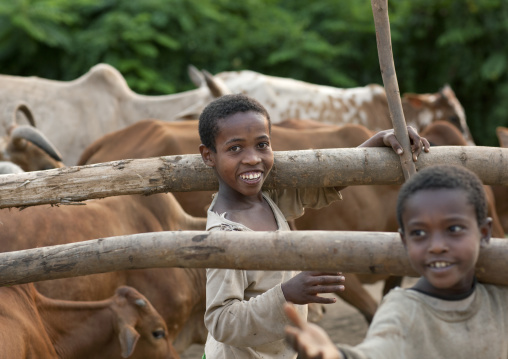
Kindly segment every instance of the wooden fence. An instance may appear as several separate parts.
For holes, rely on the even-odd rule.
[[[0,208],[21,207],[45,204],[67,204],[96,198],[132,194],[142,194],[146,195],[163,192],[182,192],[218,189],[218,183],[211,169],[204,165],[199,155],[180,155],[145,159],[125,160],[50,170],[0,176]],[[403,184],[404,178],[399,158],[390,148],[349,148],[345,149],[330,149],[275,152],[275,165],[266,183],[266,188],[311,187],[333,187],[331,186]],[[462,165],[476,173],[484,183],[490,185],[495,184],[508,185],[508,149],[502,148],[471,146],[443,146],[432,148],[431,153],[422,153],[416,163],[417,170],[440,163]]]
[[[70,277],[121,270],[160,267],[232,268],[259,270],[318,270],[410,276],[416,275],[410,266],[398,233],[340,231],[248,232],[210,232],[176,231],[172,232],[156,232],[106,238],[54,246],[37,248],[13,252],[0,253],[0,285],[7,285]],[[505,274],[508,254],[508,241],[504,239],[492,239],[490,245],[482,249],[476,270],[479,279],[488,283],[508,285],[508,278]]]
[[[346,272],[400,275],[415,275],[407,261],[404,250],[397,233],[367,232],[307,231],[280,233],[261,232],[247,233],[232,232],[228,233],[180,232],[150,233],[102,239],[0,254],[0,285],[22,283],[127,269],[173,266],[182,267],[209,267],[275,270],[288,269],[311,270],[338,270]],[[217,189],[218,185],[212,170],[204,166],[199,155],[185,155],[145,159],[116,161],[84,166],[0,176],[0,208],[21,207],[45,204],[70,204],[89,199],[118,195]],[[275,166],[266,183],[267,187],[307,187],[353,185],[400,184],[405,181],[398,156],[391,149],[377,148],[355,148],[275,152]],[[416,164],[418,169],[441,163],[462,165],[477,173],[486,184],[508,184],[508,149],[483,147],[453,147],[432,148],[431,153],[423,153]],[[508,281],[503,274],[508,253],[508,240],[494,239],[492,245],[483,250],[478,267],[478,277],[487,282],[508,285]]]

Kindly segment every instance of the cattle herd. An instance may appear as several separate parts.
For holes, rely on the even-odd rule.
[[[256,98],[267,108],[272,120],[273,148],[277,151],[356,147],[376,131],[392,127],[384,88],[374,84],[352,89],[341,89],[259,74],[251,71],[225,72],[214,75],[189,67],[189,75],[198,88],[183,93],[160,96],[142,96],[130,90],[121,74],[109,65],[98,64],[80,78],[68,83],[37,78],[0,75],[0,117],[5,132],[0,142],[0,174],[43,170],[68,166],[79,166],[116,160],[198,153],[197,117],[206,104],[222,94],[241,92]],[[176,358],[193,343],[204,343],[206,335],[203,319],[205,307],[205,270],[198,268],[155,268],[107,273],[0,288],[0,358]],[[0,251],[4,252],[107,237],[159,231],[205,230],[206,209],[211,201],[211,191],[120,196],[86,201],[80,206],[35,206],[22,210],[0,209]],[[335,230],[397,232],[395,205],[399,186],[349,186],[342,192],[344,200],[319,210],[309,210],[293,224],[296,230]],[[445,85],[438,92],[427,94],[404,94],[401,98],[406,121],[436,146],[475,146],[463,109],[450,86]],[[348,287],[337,295],[360,311],[369,323],[378,305],[362,285],[384,279],[386,292],[398,279],[380,276],[346,274]],[[504,238],[508,222],[508,206],[503,199],[508,195],[506,187],[486,186],[490,215],[494,220],[494,237]],[[508,129],[498,128],[501,147],[508,147]]]

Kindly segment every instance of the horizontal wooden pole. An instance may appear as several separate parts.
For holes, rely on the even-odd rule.
[[[259,270],[312,270],[341,271],[347,273],[368,273],[412,276],[416,274],[410,266],[398,233],[342,231],[246,232],[230,232],[178,231],[174,232],[158,232],[106,238],[75,243],[10,252],[0,253],[0,286],[132,269],[168,267],[223,268]],[[508,285],[506,273],[508,253],[508,242],[504,239],[492,239],[490,245],[482,249],[477,266],[478,278],[484,282]]]
[[[180,155],[145,159],[126,160],[57,169],[0,176],[0,208],[30,206],[44,204],[64,204],[82,201],[88,199],[131,194],[142,194],[146,195],[163,192],[178,192],[212,190],[218,189],[218,183],[212,170],[204,165],[199,155]],[[266,188],[315,187],[385,184],[402,184],[404,179],[399,158],[390,148],[348,148],[346,149],[331,149],[276,152],[274,168],[266,183]],[[477,173],[485,184],[508,185],[508,148],[443,146],[432,148],[430,153],[423,153],[416,164],[417,169],[441,163],[462,165]]]

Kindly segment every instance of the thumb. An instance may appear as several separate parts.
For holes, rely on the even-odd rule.
[[[293,304],[288,302],[284,304],[283,308],[286,315],[291,322],[297,327],[301,329],[305,325],[305,321],[301,319],[294,305]]]

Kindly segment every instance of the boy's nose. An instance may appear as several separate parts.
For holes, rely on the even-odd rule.
[[[431,239],[429,248],[429,252],[434,253],[440,253],[444,252],[448,250],[448,247],[447,242],[443,235],[439,234],[434,234]]]
[[[257,152],[257,151],[252,150],[249,150],[245,151],[242,161],[243,162],[250,165],[259,163],[262,160]]]

